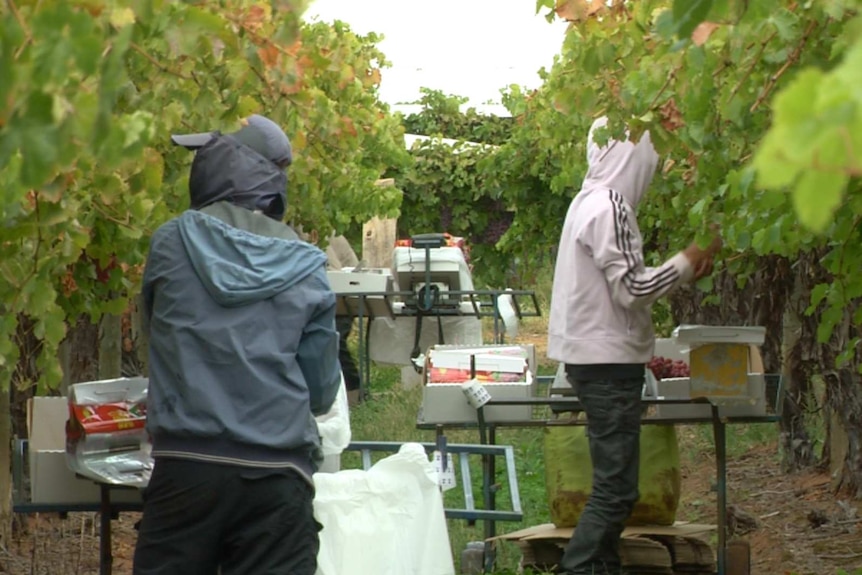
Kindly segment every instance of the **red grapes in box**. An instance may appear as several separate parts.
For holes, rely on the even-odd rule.
[[[671,378],[690,377],[690,372],[689,367],[683,360],[673,360],[669,358],[658,356],[653,356],[647,365],[654,375],[657,380]]]

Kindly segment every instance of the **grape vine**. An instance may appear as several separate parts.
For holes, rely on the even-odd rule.
[[[527,95],[512,91],[509,106],[521,114],[511,138],[495,156],[506,191],[516,193],[504,196],[515,208],[519,244],[540,245],[542,232],[555,239],[563,218],[555,217],[552,232],[545,205],[566,205],[583,179],[585,134],[594,117],[603,114],[611,118],[607,136],[623,137],[625,127],[635,139],[648,128],[663,160],[638,217],[653,264],[695,238],[705,241],[710,225],[719,224],[725,244],[715,275],[698,283],[702,293],[687,295],[701,307],[720,306],[722,296],[733,302],[749,281],[759,282],[750,293],[767,303],[760,308],[770,317],[748,317],[747,321],[770,321],[772,348],[788,346],[771,368],[785,371],[801,402],[812,375],[826,379],[825,404],[851,438],[846,462],[837,462],[843,484],[862,496],[862,395],[860,391],[862,319],[862,155],[862,42],[859,0],[805,3],[788,0],[660,0],[593,2],[586,0],[538,0],[539,9],[571,21],[561,52],[540,90]],[[784,283],[764,283],[779,276]],[[792,437],[794,426],[782,428]],[[725,291],[714,290],[714,279]]]
[[[549,267],[566,209],[584,177],[586,132],[596,115],[608,115],[609,127],[601,137],[623,137],[626,127],[634,139],[648,129],[662,157],[659,172],[638,215],[650,264],[655,264],[693,239],[706,240],[710,226],[718,223],[725,243],[715,274],[698,282],[699,293],[685,295],[704,307],[719,306],[723,295],[732,303],[748,282],[761,282],[749,293],[778,303],[762,307],[772,315],[769,339],[781,341],[786,326],[799,325],[800,335],[787,340],[794,348],[771,369],[789,369],[795,377],[826,376],[826,401],[852,436],[862,438],[862,394],[859,385],[862,362],[862,148],[862,19],[859,0],[805,3],[788,0],[612,0],[538,0],[538,10],[571,22],[553,67],[542,71],[544,86],[528,93],[512,85],[503,98],[515,121],[506,140],[480,161],[418,165],[429,170],[424,195],[406,199],[416,203],[416,217],[435,217],[444,207],[446,219],[466,230],[489,230],[488,218],[473,215],[481,195],[505,205],[515,218],[493,249],[500,260]],[[848,458],[850,481],[862,495],[862,449],[851,449]],[[770,286],[768,278],[780,278],[784,283]],[[469,164],[469,182],[461,175]]]
[[[179,132],[235,129],[244,115],[261,112],[283,125],[293,141],[296,160],[289,173],[288,216],[293,223],[321,236],[376,215],[395,215],[401,200],[399,190],[373,186],[384,170],[410,162],[403,145],[401,123],[377,97],[381,68],[389,64],[376,46],[377,35],[357,36],[344,24],[303,24],[300,17],[307,0],[227,0],[215,3],[161,3],[150,0],[117,3],[94,0],[47,3],[9,0],[0,14],[0,144],[0,354],[0,390],[8,387],[20,356],[16,336],[21,326],[30,326],[41,347],[35,362],[41,389],[56,385],[62,377],[56,353],[70,323],[83,314],[96,321],[102,313],[121,313],[137,290],[149,235],[158,225],[187,207],[188,151],[170,146],[168,135]]]
[[[416,162],[399,173],[393,174],[405,194],[399,217],[399,233],[404,236],[431,231],[441,231],[464,237],[470,244],[474,278],[478,285],[501,287],[511,283],[507,277],[511,258],[498,248],[515,216],[507,205],[486,166],[500,143],[507,140],[512,128],[512,119],[479,115],[473,107],[463,112],[459,109],[466,100],[456,96],[446,95],[436,90],[424,89],[420,102],[423,111],[402,118],[406,132],[431,137],[427,141],[416,143],[412,152]],[[447,138],[457,141],[453,146],[438,138]]]

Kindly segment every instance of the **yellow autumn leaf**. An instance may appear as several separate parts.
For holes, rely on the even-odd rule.
[[[584,20],[600,12],[606,7],[602,0],[557,0],[555,10],[558,16],[563,19],[573,22]]]
[[[380,69],[376,68],[372,68],[374,69],[367,70],[365,78],[363,80],[363,84],[367,86],[372,85],[380,85],[382,78]]]
[[[265,24],[269,23],[271,20],[272,13],[270,5],[268,4],[257,4],[250,6],[245,16],[244,23],[245,28],[253,32],[257,32],[261,30]]]
[[[122,28],[130,24],[134,24],[136,19],[134,11],[128,7],[123,8],[114,8],[111,13],[110,20],[111,25],[117,28]]]

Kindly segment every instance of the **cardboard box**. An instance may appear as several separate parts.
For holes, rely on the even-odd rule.
[[[391,291],[393,280],[390,270],[383,268],[371,268],[358,271],[328,270],[327,273],[332,291],[337,294],[344,294],[370,292],[384,292]]]
[[[77,477],[67,464],[65,427],[69,412],[67,397],[35,397],[28,401],[28,456],[30,487],[30,502],[48,504],[98,504],[100,500],[100,488],[94,481]],[[112,490],[111,501],[136,503],[141,502],[141,492],[136,489]]]
[[[364,293],[377,293],[393,291],[393,278],[389,269],[382,268],[372,268],[367,270],[357,271],[344,271],[328,270],[327,273],[331,288],[336,295],[336,314],[344,316],[355,316],[359,315],[360,297],[351,297],[351,294]],[[393,313],[392,302],[393,298],[381,296],[367,296],[362,303],[364,317],[392,317]]]
[[[704,326],[679,326],[674,333],[677,343],[689,347],[690,387],[691,397],[703,397],[719,399],[750,398],[748,374],[753,372],[751,366],[752,349],[765,342],[765,329],[760,327]]]
[[[680,325],[674,331],[673,336],[677,343],[690,346],[709,343],[719,343],[745,345],[762,345],[765,341],[765,328],[758,326],[717,326],[695,325]]]
[[[526,359],[528,369],[535,374],[538,368],[536,353],[536,349],[534,344],[499,344],[485,345],[480,343],[475,345],[458,344],[441,344],[432,346],[434,350],[448,351],[449,350],[462,350],[476,349],[481,351],[487,348],[501,348],[518,347],[523,350],[523,355]]]
[[[752,417],[763,416],[767,414],[765,394],[765,376],[761,373],[747,375],[747,390],[745,398],[736,398],[732,400],[715,398],[716,402],[719,406],[719,416],[724,417]],[[648,414],[647,419],[672,420],[681,419],[704,420],[710,420],[712,416],[711,406],[707,404],[659,404],[654,407],[654,414]],[[691,397],[690,378],[669,378],[658,381],[658,390],[659,396],[672,397]]]
[[[427,383],[423,386],[423,400],[417,420],[422,423],[470,423],[479,421],[477,411],[469,404],[460,384],[446,383],[437,384]],[[482,383],[493,399],[517,399],[535,397],[535,386],[532,373],[527,371],[525,381],[512,383]],[[515,405],[513,406],[486,406],[484,409],[485,422],[526,421],[532,419],[532,405]]]
[[[431,346],[426,354],[424,372],[424,382],[429,384],[444,383],[463,383],[470,379],[472,357],[475,362],[475,378],[482,383],[496,384],[526,381],[526,374],[528,370],[527,350],[519,345],[442,346]]]
[[[753,417],[767,415],[766,387],[763,362],[758,346],[747,341],[757,341],[763,332],[762,328],[707,328],[700,326],[689,326],[682,337],[656,340],[655,355],[685,361],[690,367],[692,378],[669,378],[658,381],[658,395],[668,397],[708,397],[719,405],[719,414],[723,417]],[[711,420],[711,406],[706,404],[660,404],[650,408],[647,418],[661,420],[674,419]],[[740,329],[743,343],[726,344],[721,342],[721,338],[735,338]],[[714,345],[733,345],[733,350],[715,351]],[[689,346],[705,339],[711,342],[689,350]],[[728,363],[723,366],[718,360]]]
[[[457,365],[456,369],[469,369],[469,358],[472,353],[482,357],[482,362],[477,361],[477,371],[486,368],[512,368],[524,376],[522,381],[506,382],[482,381],[481,383],[493,399],[517,399],[535,397],[535,381],[528,363],[528,359],[532,350],[526,346],[508,345],[462,346],[446,345],[429,347],[423,378],[423,400],[418,420],[425,423],[470,423],[478,421],[477,410],[469,404],[460,383],[435,383],[430,380],[431,361],[437,362],[440,357],[445,365]],[[532,419],[532,405],[516,405],[514,406],[488,406],[484,408],[485,421],[490,422],[515,421],[523,421]],[[515,351],[517,355],[492,354],[493,350],[510,352]]]
[[[443,348],[436,346],[429,351],[429,361],[433,367],[463,370],[471,370],[471,355],[475,360],[475,370],[482,371],[516,373],[524,373],[527,367],[526,352],[516,346],[508,346],[508,349],[517,350],[519,354],[497,353],[492,351],[505,346],[483,347],[471,347],[461,348],[457,347]]]

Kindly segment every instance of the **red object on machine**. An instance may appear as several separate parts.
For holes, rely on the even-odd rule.
[[[448,233],[442,233],[446,242],[445,247],[457,247],[463,252],[465,260],[469,265],[470,259],[470,250],[464,237],[454,236]],[[404,239],[397,239],[395,243],[395,247],[412,247],[412,239],[408,238]]]

